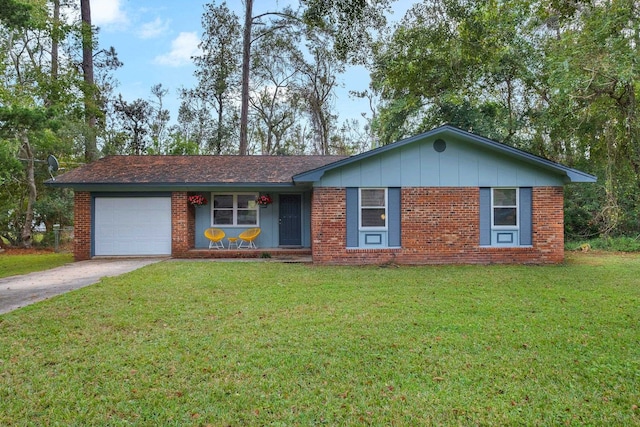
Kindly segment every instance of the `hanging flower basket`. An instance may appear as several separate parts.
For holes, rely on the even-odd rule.
[[[258,205],[266,207],[266,206],[271,204],[272,202],[273,204],[273,200],[269,194],[265,194],[257,197],[256,202]]]
[[[196,207],[200,206],[204,206],[207,205],[208,201],[206,197],[202,195],[193,195],[188,197],[188,201],[191,205]]]

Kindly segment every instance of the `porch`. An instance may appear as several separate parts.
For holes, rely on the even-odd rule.
[[[254,249],[212,249],[194,248],[189,250],[179,258],[198,259],[249,259],[253,258],[262,259],[272,259],[287,262],[312,262],[311,256],[312,254],[311,248],[281,248],[277,247],[263,248]]]
[[[260,228],[260,233],[255,242],[258,247],[257,255],[242,251],[232,256],[253,258],[259,256],[264,252],[277,252],[283,248],[305,248],[310,251],[311,195],[309,190],[297,189],[297,192],[272,191],[269,193],[243,188],[233,191],[213,188],[211,192],[192,193],[204,195],[211,202],[203,206],[189,208],[193,218],[188,227],[193,227],[193,249],[208,252],[210,241],[203,232],[210,228],[217,228],[225,234],[223,242],[225,248],[229,247],[229,239],[236,238],[243,232],[255,228]],[[269,197],[270,203],[266,205],[260,205],[255,201],[260,197]],[[269,248],[269,250],[260,250],[260,248]],[[215,255],[203,257],[221,257]]]

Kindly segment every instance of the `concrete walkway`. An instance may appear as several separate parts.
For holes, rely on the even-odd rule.
[[[164,258],[129,258],[125,259],[96,259],[71,263],[54,269],[17,276],[8,277],[0,279],[0,315],[21,307],[73,290],[99,282],[102,277],[116,276],[133,271],[144,266],[162,261]]]

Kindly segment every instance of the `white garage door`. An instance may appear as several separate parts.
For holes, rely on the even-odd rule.
[[[128,255],[171,255],[171,197],[95,197],[95,240],[94,255],[99,256],[111,255],[115,256]]]

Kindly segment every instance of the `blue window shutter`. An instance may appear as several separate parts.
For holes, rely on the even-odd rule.
[[[346,190],[346,247],[358,247],[358,199],[359,193],[358,188],[352,187],[348,187]]]
[[[520,238],[520,245],[525,245],[529,246],[532,245],[532,187],[524,187],[520,188],[519,199],[520,204],[519,219],[520,228],[519,232]]]
[[[397,187],[388,188],[388,245],[391,247],[401,247],[401,189]]]
[[[491,188],[486,188],[482,187],[484,188],[480,188],[480,201],[479,199],[480,220],[479,224],[480,230],[480,245],[491,245]]]

